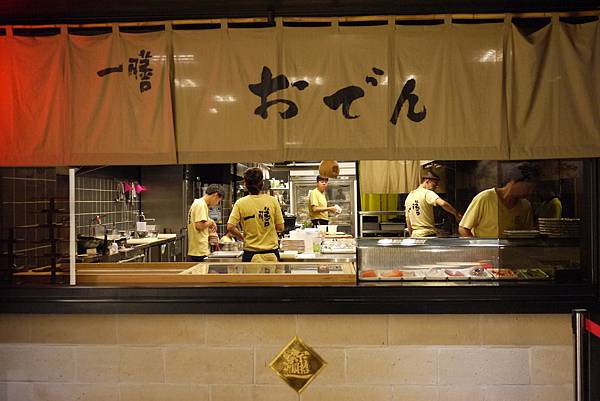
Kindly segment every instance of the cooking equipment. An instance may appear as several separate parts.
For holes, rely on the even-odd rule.
[[[106,246],[106,235],[104,239],[99,239],[94,237],[88,236],[77,236],[77,244],[78,254],[85,254],[87,249],[97,249],[97,253],[102,253]]]
[[[243,247],[243,242],[222,242],[219,244],[221,252],[222,251],[241,251]]]
[[[284,234],[289,233],[290,231],[295,229],[296,220],[296,216],[292,215],[285,215],[284,218]]]

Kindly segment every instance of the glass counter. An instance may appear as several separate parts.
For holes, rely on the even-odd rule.
[[[582,270],[580,256],[579,240],[575,238],[540,238],[483,239],[479,238],[401,238],[359,239],[357,257],[359,282],[419,282],[431,284],[465,283],[474,284],[513,282],[577,282],[589,280],[591,275]]]
[[[91,286],[104,285],[124,286],[128,285],[157,286],[234,286],[238,285],[269,286],[284,286],[309,285],[314,286],[327,285],[356,286],[356,271],[353,262],[284,262],[262,263],[246,263],[229,261],[227,262],[208,262],[204,263],[186,262],[164,263],[130,263],[126,264],[110,263],[83,263],[77,264],[77,274],[78,284]],[[30,273],[19,276],[22,280],[33,279]]]

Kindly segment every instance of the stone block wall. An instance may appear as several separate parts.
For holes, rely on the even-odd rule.
[[[569,315],[16,315],[0,315],[0,401],[298,401],[566,401],[572,398],[572,342]],[[296,334],[328,363],[325,369],[299,396],[270,370],[269,363]]]

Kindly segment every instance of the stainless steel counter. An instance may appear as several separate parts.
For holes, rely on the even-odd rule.
[[[182,237],[176,236],[168,236],[170,237],[148,238],[136,238],[127,240],[127,248],[121,248],[118,253],[109,255],[78,255],[76,260],[80,263],[92,263],[96,262],[117,263],[140,262],[162,261],[171,261],[172,251],[170,248],[166,260],[162,260],[161,256],[164,252],[152,252],[156,247],[165,246],[170,247]]]

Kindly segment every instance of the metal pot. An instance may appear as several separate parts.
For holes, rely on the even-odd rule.
[[[81,254],[86,253],[86,249],[96,249],[101,246],[105,245],[105,239],[99,239],[94,237],[78,236],[77,239],[77,245],[78,253]]]

